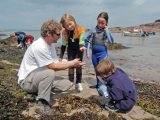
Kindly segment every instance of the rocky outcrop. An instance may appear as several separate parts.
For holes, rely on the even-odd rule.
[[[16,38],[10,37],[7,38],[2,40],[0,40],[0,45],[14,46],[18,45],[17,44],[16,40],[14,39]]]
[[[126,28],[120,27],[114,27],[110,28],[111,32],[116,33],[122,33],[124,31],[130,30],[135,28],[139,28],[143,30],[143,31],[150,32],[156,32],[160,33],[160,24],[159,20],[156,20],[155,22],[143,24],[135,26],[125,27]]]

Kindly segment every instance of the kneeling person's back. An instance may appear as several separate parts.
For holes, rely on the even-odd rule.
[[[123,70],[119,68],[115,68],[113,63],[108,59],[104,59],[106,60],[103,60],[98,64],[97,69],[96,69],[99,74],[101,77],[102,82],[106,85],[107,91],[109,95],[110,102],[108,103],[111,105],[120,112],[127,112],[131,110],[135,104],[137,99],[137,95],[134,83],[132,81],[128,76]]]
[[[114,72],[112,75],[105,79],[107,82],[108,91],[109,91],[112,101],[116,108],[118,108],[120,112],[126,112],[132,109],[133,106],[135,105],[137,97],[136,92],[136,91],[135,87],[133,83],[126,73],[122,70],[120,68],[116,68],[115,74]]]

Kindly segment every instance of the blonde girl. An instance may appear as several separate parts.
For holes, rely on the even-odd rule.
[[[72,60],[76,58],[79,58],[82,62],[83,56],[83,52],[85,49],[85,29],[81,26],[78,24],[77,24],[75,19],[72,15],[68,14],[64,14],[61,19],[60,23],[61,23],[64,29],[62,33],[62,43],[60,57],[62,59],[64,55],[66,48],[67,45],[67,52],[68,60]],[[68,74],[69,78],[70,81],[74,83],[74,69],[76,69],[76,82],[75,89],[80,92],[83,90],[82,83],[81,85],[82,77],[82,67],[75,68],[71,67],[73,68],[69,68]]]

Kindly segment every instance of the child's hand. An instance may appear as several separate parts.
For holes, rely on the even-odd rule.
[[[106,27],[105,25],[104,30],[107,30],[107,26]]]
[[[90,56],[88,53],[86,56],[89,60]]]
[[[86,50],[86,48],[85,47],[81,47],[80,50],[82,52]]]

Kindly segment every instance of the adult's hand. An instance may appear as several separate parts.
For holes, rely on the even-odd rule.
[[[80,59],[74,59],[73,61],[72,59],[73,65],[73,67],[78,67],[82,66],[86,64],[85,62],[80,61]]]
[[[82,61],[84,62],[79,63],[80,66],[86,65],[86,62]]]

